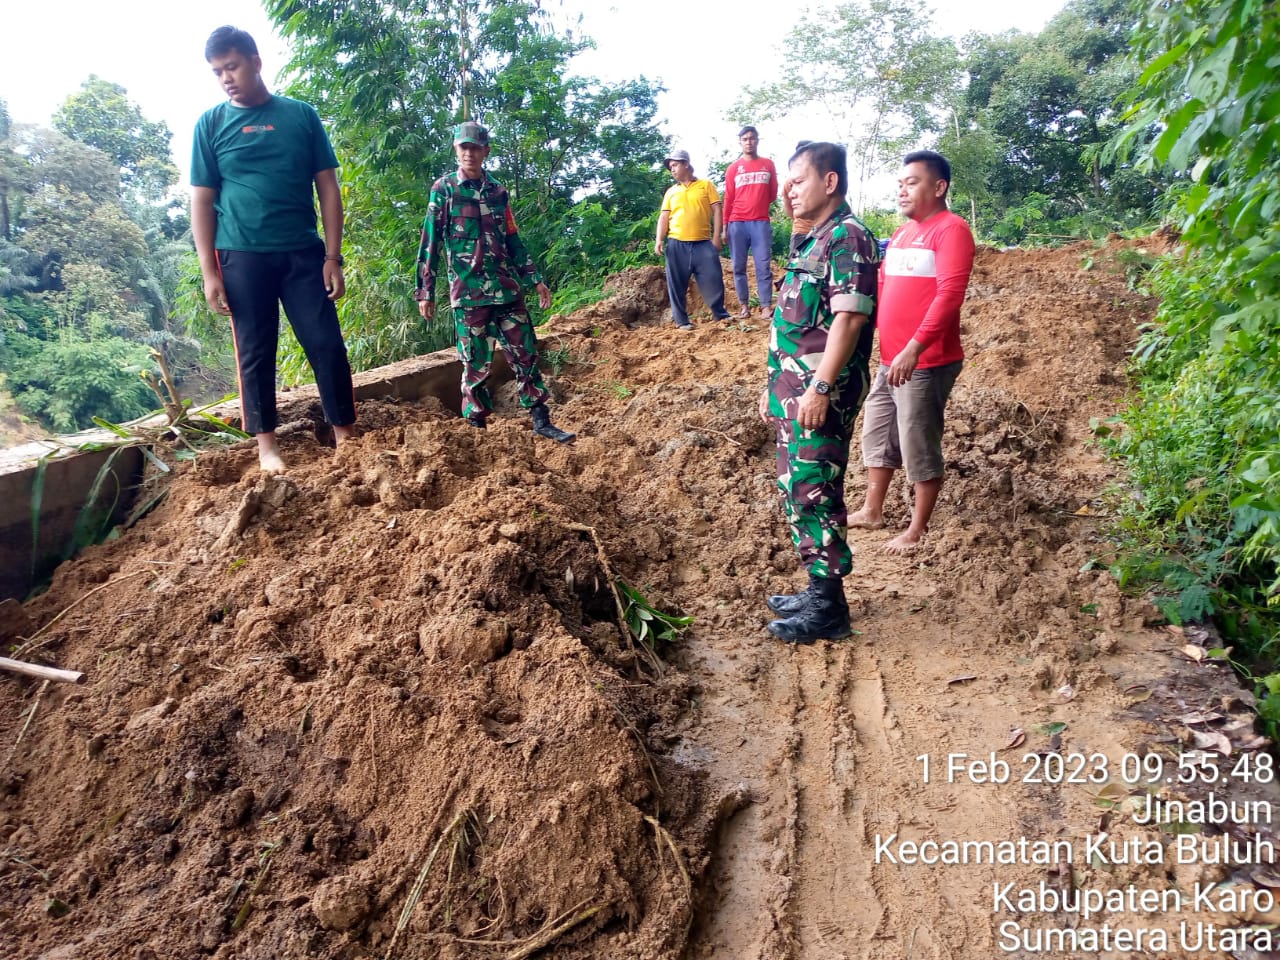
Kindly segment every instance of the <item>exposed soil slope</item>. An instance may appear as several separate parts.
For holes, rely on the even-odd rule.
[[[508,388],[488,432],[477,432],[437,405],[364,404],[362,438],[334,453],[303,432],[286,437],[287,479],[261,480],[249,448],[207,455],[181,468],[164,503],[128,533],[61,568],[52,589],[3,622],[9,649],[75,602],[24,651],[91,674],[85,688],[51,687],[0,675],[0,956],[19,958],[478,958],[541,955],[562,958],[987,958],[1001,953],[993,883],[1164,886],[1192,882],[1173,870],[1126,866],[1099,880],[1095,863],[925,866],[876,861],[876,839],[1075,839],[1100,829],[1097,786],[941,782],[947,752],[988,759],[1023,731],[1026,745],[998,753],[1013,763],[1036,751],[1143,753],[1178,735],[1162,718],[1221,701],[1230,675],[1175,655],[1187,640],[1158,627],[1148,605],[1126,599],[1090,558],[1106,552],[1093,527],[1110,470],[1087,445],[1090,418],[1111,415],[1121,397],[1126,350],[1152,305],[1128,287],[1110,249],[980,253],[966,310],[967,365],[950,406],[947,483],[927,547],[903,558],[877,552],[888,531],[855,531],[856,573],[847,583],[859,633],[850,642],[792,649],[768,639],[763,596],[802,582],[774,494],[772,436],[755,415],[768,333],[760,322],[670,330],[661,271],[650,268],[614,278],[611,299],[554,323],[543,338],[569,357],[552,375],[558,423],[580,434],[571,448],[535,441]],[[697,617],[660,674],[620,638],[610,573],[623,575],[659,604]],[[921,754],[935,758],[932,782],[922,783]],[[905,491],[891,502],[894,521],[906,519]],[[863,481],[854,469],[848,495],[856,504]],[[1121,815],[1112,831],[1143,832]]]

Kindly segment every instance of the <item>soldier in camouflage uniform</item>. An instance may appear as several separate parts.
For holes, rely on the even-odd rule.
[[[775,426],[779,485],[791,533],[811,582],[803,593],[768,597],[767,604],[784,617],[769,624],[770,633],[788,642],[810,643],[820,638],[838,639],[850,634],[849,613],[842,582],[851,569],[851,554],[846,541],[847,513],[844,497],[844,481],[854,421],[870,387],[868,364],[872,345],[879,252],[875,238],[846,204],[847,164],[843,147],[818,141],[799,148],[790,161],[790,199],[796,214],[816,223],[787,265],[773,317],[768,362],[768,386],[760,398],[759,415]]]
[[[502,345],[519,386],[520,405],[531,412],[535,433],[562,442],[571,442],[575,435],[552,426],[546,404],[548,394],[537,366],[537,340],[525,305],[521,281],[536,288],[542,309],[550,306],[551,296],[518,233],[507,190],[482,169],[490,150],[488,129],[478,123],[466,122],[454,128],[454,143],[459,169],[433,183],[418,252],[416,297],[423,320],[432,320],[441,247],[445,253],[458,351],[462,364],[463,415],[471,425],[484,429],[493,405],[486,383],[492,366],[494,340]]]

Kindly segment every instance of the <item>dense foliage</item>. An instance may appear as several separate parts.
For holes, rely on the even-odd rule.
[[[1171,616],[1184,619],[1214,616],[1243,653],[1275,665],[1280,631],[1280,223],[1280,12],[1267,0],[1186,0],[1150,5],[1143,18],[1133,60],[1145,66],[1134,93],[1128,131],[1115,147],[1119,158],[1134,150],[1148,168],[1181,178],[1179,207],[1185,251],[1159,267],[1152,282],[1163,302],[1155,325],[1144,337],[1136,357],[1142,395],[1125,414],[1109,445],[1128,462],[1135,491],[1124,505],[1126,551],[1118,570],[1122,577],[1151,576],[1163,584]],[[1264,702],[1264,717],[1280,722],[1280,695]],[[1268,678],[1270,694],[1280,693],[1280,674]]]
[[[969,219],[981,239],[1003,245],[1072,240],[1153,223],[1169,176],[1104,153],[1103,147],[1123,125],[1119,98],[1134,83],[1138,70],[1129,58],[1130,36],[1139,16],[1135,0],[1072,0],[1038,33],[969,34],[961,44],[930,34],[930,17],[920,0],[846,0],[802,13],[776,49],[781,64],[773,80],[747,89],[733,110],[733,118],[744,122],[805,112],[850,148],[851,203],[863,211],[867,182],[895,171],[904,152],[923,144],[938,147],[953,163],[952,205]]]
[[[116,420],[142,416],[159,402],[138,376],[152,366],[151,349],[165,350],[178,377],[198,369],[199,344],[181,335],[170,319],[180,264],[189,247],[179,240],[187,231],[186,207],[167,196],[178,175],[169,155],[169,133],[165,124],[147,121],[120,86],[92,77],[64,102],[54,119],[56,130],[12,124],[0,100],[0,363],[15,412],[51,431],[66,432],[89,426],[94,415]]]

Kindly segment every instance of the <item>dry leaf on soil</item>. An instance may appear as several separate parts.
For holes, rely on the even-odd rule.
[[[1151,689],[1145,685],[1141,684],[1136,684],[1122,689],[1122,694],[1129,698],[1129,705],[1133,705],[1150,699],[1153,693]]]
[[[1224,715],[1220,713],[1208,711],[1194,711],[1183,715],[1165,719],[1172,720],[1188,725],[1205,724],[1224,719]]]
[[[1191,730],[1192,738],[1197,748],[1204,750],[1210,750],[1218,752],[1225,756],[1230,756],[1232,752],[1232,747],[1229,739],[1224,735],[1215,731],[1205,731]]]
[[[1010,728],[1010,738],[1008,742],[1001,750],[1006,750],[1015,748],[1023,744],[1026,738],[1025,732],[1022,728],[1016,727]]]

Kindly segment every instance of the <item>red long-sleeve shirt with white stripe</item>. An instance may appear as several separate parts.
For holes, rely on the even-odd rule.
[[[876,317],[882,363],[889,364],[912,338],[924,346],[917,364],[919,368],[943,366],[965,358],[960,339],[960,314],[974,260],[975,244],[968,222],[947,210],[920,222],[911,220],[894,232],[881,267]]]

